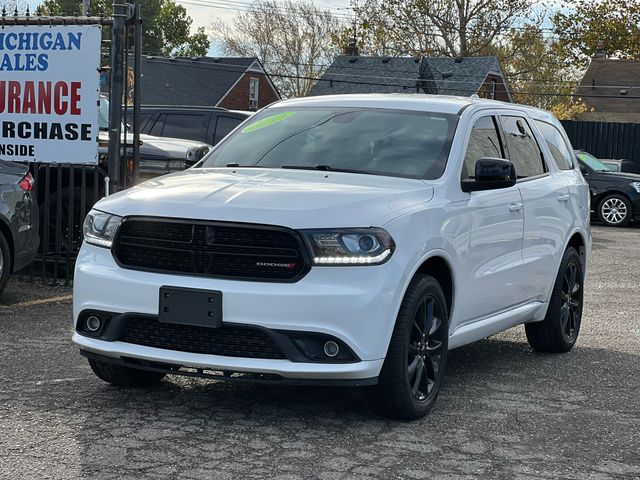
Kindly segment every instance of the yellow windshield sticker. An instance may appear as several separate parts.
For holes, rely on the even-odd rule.
[[[283,112],[262,119],[254,123],[253,123],[241,130],[242,133],[247,133],[273,125],[278,123],[292,116],[296,112]]]

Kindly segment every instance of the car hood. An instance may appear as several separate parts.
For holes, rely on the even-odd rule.
[[[598,176],[602,179],[609,179],[613,182],[640,182],[640,175],[624,172],[616,172],[613,171],[609,172],[596,172]]]
[[[127,190],[101,200],[94,208],[121,216],[139,215],[270,224],[299,228],[355,227],[380,226],[406,211],[433,198],[433,188],[421,180],[336,172],[245,168],[218,168],[214,169],[193,169],[153,179]]]
[[[185,158],[187,154],[191,149],[195,150],[201,147],[207,147],[212,148],[211,146],[204,143],[190,140],[178,139],[166,137],[158,137],[149,135],[141,134],[139,139],[142,141],[141,152],[152,154],[154,150],[157,150],[158,155],[167,156],[174,158]]]
[[[169,158],[184,159],[189,158],[189,154],[193,155],[195,151],[202,147],[212,148],[212,146],[205,143],[196,141],[140,134],[140,139],[142,143],[140,147],[141,154],[147,157],[155,157],[163,159]],[[103,141],[108,141],[109,137],[108,132],[102,131],[99,134],[99,139]],[[133,144],[133,134],[127,133],[126,138],[129,144]],[[124,132],[120,141],[124,141],[125,137]]]

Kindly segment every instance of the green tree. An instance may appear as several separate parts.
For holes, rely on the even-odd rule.
[[[570,95],[574,93],[582,72],[567,61],[567,56],[555,37],[545,35],[545,31],[537,25],[528,25],[511,29],[502,36],[487,53],[495,55],[500,59],[501,65],[513,92],[514,100],[518,103],[529,104],[546,110],[559,105],[567,105],[575,101]]]
[[[198,29],[195,34],[190,34],[192,19],[188,16],[185,8],[181,5],[176,4],[174,0],[142,0],[141,5],[141,15],[143,19],[143,42],[142,49],[144,54],[167,56],[175,55],[206,56],[209,48],[209,41],[203,27]],[[45,0],[39,9],[39,13],[51,15],[80,15],[82,11],[82,0]],[[108,16],[112,13],[111,0],[91,0],[90,14]]]
[[[608,55],[615,57],[627,57],[633,59],[640,59],[640,2],[636,0],[594,0],[587,2],[583,0],[566,0],[568,10],[559,10],[553,17],[554,30],[559,39],[559,44],[569,55],[576,64],[586,66],[597,51],[601,41]]]

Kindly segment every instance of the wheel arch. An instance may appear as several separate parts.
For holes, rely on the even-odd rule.
[[[587,253],[586,248],[586,241],[583,232],[579,231],[573,232],[566,244],[563,252],[567,250],[567,248],[572,247],[578,252],[582,266],[584,272],[586,269],[586,257]]]
[[[442,251],[433,251],[425,258],[423,258],[419,265],[411,275],[403,293],[403,299],[408,286],[418,273],[426,274],[435,278],[439,283],[443,290],[447,304],[447,308],[450,319],[454,304],[455,292],[455,281],[451,262],[447,259],[447,255]]]
[[[15,253],[14,242],[14,238],[13,233],[9,225],[4,217],[0,215],[0,233],[2,233],[8,245],[9,249],[9,271],[12,272],[15,264],[15,259],[14,257]]]

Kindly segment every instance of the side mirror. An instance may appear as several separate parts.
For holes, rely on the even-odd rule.
[[[583,175],[583,176],[587,176],[588,174],[589,173],[587,168],[581,165],[580,168],[580,170]]]
[[[514,166],[510,161],[504,159],[494,158],[483,158],[476,161],[475,168],[475,179],[466,179],[462,181],[461,186],[462,190],[467,192],[506,188],[510,187],[516,184],[516,174]]]

